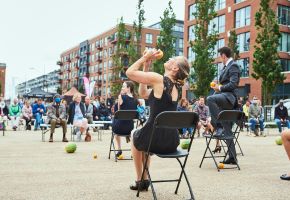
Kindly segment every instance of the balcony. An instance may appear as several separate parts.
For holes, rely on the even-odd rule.
[[[78,59],[81,57],[77,54],[75,58]]]
[[[97,62],[100,62],[98,63],[102,62],[102,57],[101,56],[97,56]]]
[[[90,51],[87,50],[85,53],[86,55],[90,55]]]
[[[86,67],[87,66],[90,66],[90,62],[85,62]]]
[[[77,65],[75,65],[75,69],[78,70],[79,68],[79,66]]]
[[[102,74],[102,68],[99,68],[97,72],[98,74]]]
[[[59,75],[62,75],[63,73],[60,69],[58,72]]]
[[[59,84],[62,84],[64,82],[62,81],[64,80],[60,79],[58,80]]]
[[[71,70],[70,67],[69,69],[68,67],[67,72],[69,72],[70,74]]]
[[[100,45],[97,45],[96,49],[97,47],[97,50],[102,50],[104,48]]]
[[[98,79],[97,84],[100,88],[102,86],[102,82],[103,81],[99,80]]]
[[[63,62],[59,61],[57,61],[57,65],[62,66],[63,66]]]
[[[76,80],[78,80],[80,78],[76,76],[76,77],[73,78]]]
[[[71,61],[71,59],[69,57],[66,61],[70,63]]]
[[[116,38],[114,34],[112,35],[108,38],[110,43],[112,44],[116,44],[117,42],[117,36]]]

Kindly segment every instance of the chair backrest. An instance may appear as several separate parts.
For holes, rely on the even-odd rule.
[[[114,119],[123,120],[131,120],[138,119],[138,112],[135,110],[121,110],[117,111],[114,115]]]
[[[186,128],[195,127],[197,124],[199,120],[197,113],[191,112],[170,111],[165,111],[156,116],[154,123],[155,128],[162,128],[175,129]]]
[[[217,121],[222,122],[235,122],[243,120],[244,115],[243,112],[236,110],[224,110],[219,113]]]

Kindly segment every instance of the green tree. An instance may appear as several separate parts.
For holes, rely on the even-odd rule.
[[[272,0],[260,0],[260,6],[259,10],[255,15],[255,26],[258,33],[256,40],[253,65],[253,71],[252,75],[256,80],[261,79],[262,81],[262,96],[263,104],[271,105],[272,94],[278,84],[281,84],[285,78],[284,74],[282,74],[282,68],[279,62],[278,48],[280,35],[279,28],[275,14],[271,7]]]
[[[162,58],[158,60],[153,63],[153,71],[163,75],[164,71],[164,63],[170,58],[175,55],[175,48],[174,46],[176,38],[173,36],[172,31],[176,23],[176,16],[173,10],[172,6],[172,2],[171,0],[168,2],[168,6],[163,13],[163,17],[160,17],[161,20],[160,25],[161,25],[160,36],[157,41],[157,49],[158,49],[162,50],[164,54]]]
[[[210,88],[210,82],[214,79],[216,72],[216,67],[213,62],[214,62],[214,48],[217,42],[218,38],[218,33],[213,29],[217,26],[214,23],[212,27],[210,27],[211,22],[218,14],[214,11],[216,0],[196,0],[196,12],[192,14],[195,16],[197,22],[194,27],[195,40],[190,42],[192,50],[195,55],[195,59],[192,65],[194,72],[194,77],[196,85],[195,95],[200,96],[207,96],[209,92]]]
[[[228,47],[232,49],[232,56],[234,60],[238,60],[240,58],[239,53],[239,48],[238,50],[239,46],[237,44],[237,35],[234,29],[230,31],[230,33]]]
[[[144,18],[145,13],[144,6],[143,4],[144,0],[138,0],[137,9],[137,17],[138,19],[133,22],[133,30],[130,34],[131,38],[130,44],[128,48],[129,60],[129,65],[131,65],[138,60],[141,56],[141,38],[143,26],[145,21],[145,16]]]

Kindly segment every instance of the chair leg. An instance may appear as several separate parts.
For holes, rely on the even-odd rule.
[[[111,154],[112,150],[113,140],[113,132],[112,134],[110,143],[110,147],[108,159],[110,159]]]
[[[209,140],[206,138],[206,144],[207,142],[206,150],[205,151],[199,167],[201,168],[201,167],[206,156],[207,151],[209,150],[210,153],[212,158],[213,158],[215,164],[218,171],[220,171],[218,167],[218,165],[212,152],[209,146],[212,139],[211,137]]]
[[[152,193],[153,197],[154,200],[157,200],[157,196],[153,185],[149,171],[147,167],[146,168],[147,173],[148,177],[148,181],[149,180]]]
[[[42,130],[42,142],[45,142],[45,133],[43,127]]]
[[[193,193],[191,186],[186,174],[185,169],[184,170],[187,160],[188,156],[187,155],[184,162],[183,165],[178,157],[177,160],[179,163],[182,171],[181,172],[178,182],[175,192],[176,195],[178,192],[179,187],[182,177],[183,173],[186,180],[189,190],[191,197],[192,200],[194,200],[195,199]]]
[[[236,144],[237,144],[240,150],[242,156],[244,156],[244,154],[240,145],[238,141],[238,140],[240,133],[238,132],[239,133],[235,133],[238,135],[234,135],[235,139],[235,141],[234,145],[236,146]]]
[[[149,171],[147,168],[148,158],[149,160],[149,155],[147,152],[146,156],[145,161],[142,172],[141,179],[141,183],[144,179],[145,170],[147,170],[147,173],[149,177],[148,176],[150,183],[152,189],[152,184],[150,176]],[[139,186],[138,188],[137,195],[135,196],[139,197],[140,190]]]

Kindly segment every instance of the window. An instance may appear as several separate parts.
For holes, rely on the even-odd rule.
[[[225,32],[225,15],[220,15],[222,16],[219,16],[210,21],[209,28],[209,33],[211,33],[213,31],[218,31],[216,32],[221,33]]]
[[[193,4],[189,6],[188,19],[190,20],[194,20],[195,18],[196,17],[192,14],[196,12],[196,4]]]
[[[151,34],[146,34],[146,43],[148,44],[152,44],[153,42],[153,35]]]
[[[195,60],[195,53],[193,52],[191,47],[188,47],[188,61],[191,62]]]
[[[195,40],[195,36],[194,29],[195,26],[193,25],[191,26],[189,26],[188,29],[188,40],[191,41]]]
[[[226,0],[216,0],[215,11],[217,11],[225,8],[226,6]]]
[[[284,25],[290,25],[290,7],[279,5],[278,6],[278,23]]]
[[[182,49],[183,49],[184,41],[181,37],[179,40],[178,38],[178,47]]]
[[[245,58],[237,60],[237,62],[240,66],[241,77],[249,77],[249,58]]]
[[[182,24],[178,24],[174,26],[172,30],[176,32],[183,32],[184,28],[184,25]]]
[[[244,1],[246,0],[235,0],[235,3],[239,3]]]
[[[243,8],[235,11],[235,27],[237,28],[246,26],[250,25],[251,9],[251,7],[249,6],[244,8]]]
[[[278,51],[286,52],[290,52],[290,35],[289,33],[281,32],[281,35],[279,44]]]
[[[282,70],[285,72],[289,72],[290,70],[290,60],[286,59],[280,59],[281,67],[282,65]]]
[[[244,33],[237,35],[237,43],[239,52],[242,52],[249,51],[250,47],[250,32],[245,32],[247,33]]]
[[[178,56],[183,56],[183,51],[181,50],[179,51],[178,52]]]
[[[223,47],[225,46],[225,40],[223,39],[219,39],[217,42],[216,46],[215,44],[214,54],[214,58],[217,58],[218,56],[218,50]]]

